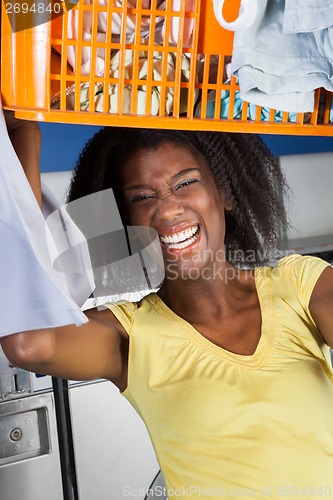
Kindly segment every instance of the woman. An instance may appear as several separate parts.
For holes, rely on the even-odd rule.
[[[160,289],[137,303],[107,304],[103,311],[88,311],[89,323],[79,327],[72,326],[16,334],[2,340],[3,349],[12,363],[29,370],[72,379],[107,378],[115,384],[143,418],[148,428],[164,476],[169,498],[212,498],[252,496],[257,499],[282,496],[333,496],[333,378],[328,346],[333,344],[333,269],[320,259],[294,255],[281,260],[276,268],[263,266],[273,255],[280,225],[286,221],[281,196],[285,185],[279,167],[259,139],[251,135],[111,128],[100,131],[89,143],[80,157],[69,194],[70,200],[113,186],[125,224],[154,227],[159,236],[165,267],[165,279]]]

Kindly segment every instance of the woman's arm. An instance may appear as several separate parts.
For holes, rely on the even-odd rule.
[[[128,337],[124,329],[109,310],[98,311],[91,310],[86,312],[89,322],[79,327],[71,325],[58,328],[23,332],[14,334],[0,339],[4,353],[13,365],[33,372],[42,373],[69,379],[81,380],[99,378],[108,378],[123,390],[126,384]],[[39,167],[41,136],[38,124],[34,122],[19,120],[15,118],[13,113],[6,111],[5,116],[9,135],[30,184],[40,206],[42,200]]]
[[[314,288],[311,298],[309,308],[312,316],[322,336],[328,345],[333,349],[333,268],[329,266],[330,267],[325,268],[318,280]]]
[[[58,328],[32,331],[14,334],[0,339],[4,353],[13,365],[29,371],[75,380],[83,380],[99,378],[111,379],[122,391],[126,386],[128,336],[124,329],[109,310],[98,311],[93,309],[86,312],[89,322],[79,327],[72,325]]]
[[[40,159],[41,135],[38,123],[37,122],[15,119],[14,112],[4,110],[5,118],[9,136],[19,159],[22,165],[28,180],[34,193],[40,207],[42,206],[42,197],[40,175]]]

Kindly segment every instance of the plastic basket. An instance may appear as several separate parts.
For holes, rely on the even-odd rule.
[[[145,8],[144,0],[91,0],[80,0],[76,6],[61,4],[64,14],[43,24],[14,33],[6,13],[6,1],[2,5],[1,68],[1,92],[5,106],[16,111],[18,117],[42,121],[100,125],[136,126],[140,127],[207,130],[304,135],[333,135],[331,121],[332,93],[318,89],[315,95],[315,109],[313,113],[298,114],[269,110],[240,101],[236,79],[226,80],[226,66],[232,54],[233,33],[220,27],[214,16],[212,0],[188,0],[179,2],[179,9],[175,10],[175,0],[152,0]],[[230,20],[237,16],[239,1],[229,0],[225,5],[224,16]],[[50,0],[42,0],[41,4],[47,7]],[[11,23],[15,26],[15,12]],[[101,37],[101,24],[104,30]]]

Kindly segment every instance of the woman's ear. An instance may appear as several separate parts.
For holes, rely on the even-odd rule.
[[[224,207],[226,212],[230,212],[232,210],[233,206],[232,201],[229,199],[225,199],[224,202]]]
[[[223,200],[224,208],[225,212],[228,212],[232,210],[233,206],[233,204],[232,197],[226,193],[223,196]]]
[[[224,211],[227,212],[231,211],[233,207],[233,199],[232,195],[228,192],[230,190],[220,190],[220,198],[224,208]]]

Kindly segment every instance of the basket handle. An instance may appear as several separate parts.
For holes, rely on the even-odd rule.
[[[213,0],[214,13],[217,20],[222,27],[228,30],[234,31],[238,30],[242,28],[246,28],[250,27],[253,23],[255,19],[257,12],[257,4],[258,0],[241,0],[238,18],[232,22],[228,22],[224,19],[223,14],[223,6],[226,0]]]

